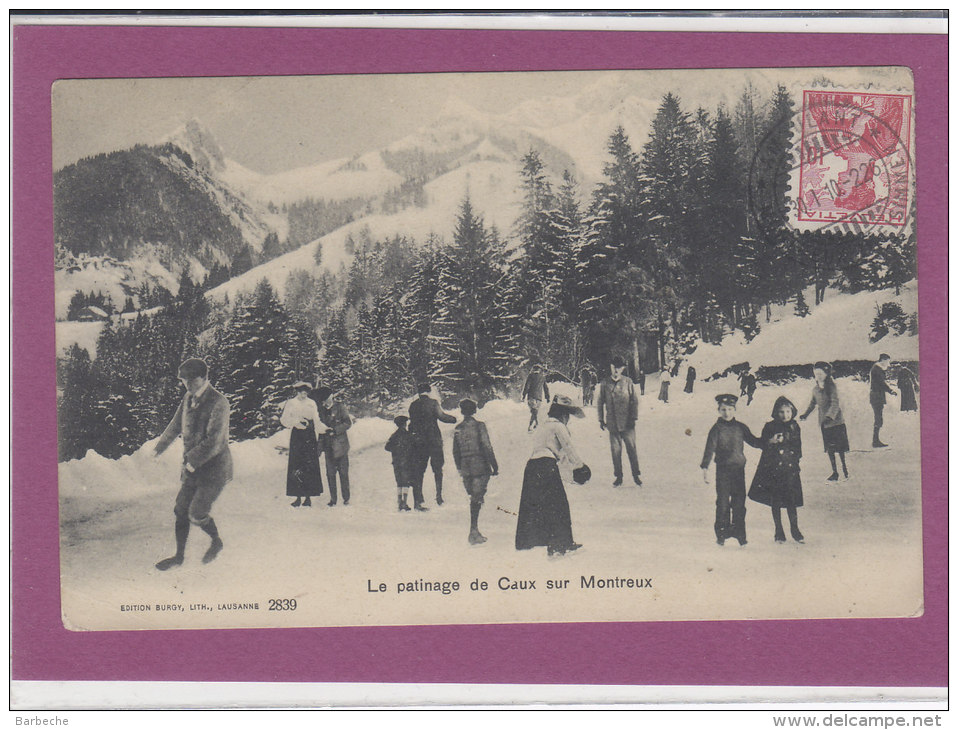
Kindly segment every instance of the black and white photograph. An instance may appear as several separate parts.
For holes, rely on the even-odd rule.
[[[863,67],[164,78],[61,79],[52,87],[61,619],[71,631],[755,619],[919,617],[923,611],[919,347],[913,79],[907,67]]]

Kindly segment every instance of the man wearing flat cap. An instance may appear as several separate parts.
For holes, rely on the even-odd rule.
[[[626,363],[622,357],[614,356],[610,365],[610,375],[601,382],[596,405],[600,428],[608,431],[614,474],[613,487],[621,486],[623,482],[622,447],[625,446],[635,486],[641,486],[640,471],[635,442],[635,428],[638,412],[638,400],[636,396],[633,381],[624,374]]]
[[[226,484],[232,479],[233,469],[229,443],[230,408],[227,399],[209,384],[207,364],[202,360],[193,358],[185,361],[179,368],[178,377],[186,392],[169,424],[161,435],[154,449],[155,458],[163,453],[178,436],[182,436],[184,445],[183,465],[181,471],[181,486],[174,505],[176,554],[156,563],[156,568],[164,571],[182,564],[191,523],[197,525],[211,537],[211,543],[202,560],[203,564],[211,562],[221,551],[223,544],[210,511],[214,502]]]

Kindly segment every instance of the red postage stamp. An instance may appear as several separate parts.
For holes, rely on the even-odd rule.
[[[796,165],[793,169],[791,223],[799,230],[848,229],[873,233],[903,234],[910,224],[909,206],[912,202],[913,165],[910,154],[911,148],[913,99],[911,95],[822,89],[803,91]]]

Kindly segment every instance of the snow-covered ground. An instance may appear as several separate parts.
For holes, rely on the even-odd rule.
[[[488,403],[478,414],[488,424],[501,472],[491,480],[479,526],[489,542],[479,547],[468,546],[468,501],[451,459],[451,426],[446,426],[446,505],[435,506],[431,473],[426,474],[427,513],[398,513],[390,460],[382,445],[394,426],[382,419],[361,419],[351,429],[351,505],[329,508],[321,497],[311,509],[292,509],[284,492],[286,460],[274,446],[284,444],[288,433],[232,445],[236,475],[215,504],[214,513],[226,546],[214,563],[200,565],[209,538],[194,527],[183,567],[161,574],[152,564],[173,551],[172,508],[178,484],[179,442],[158,460],[150,458],[151,443],[133,455],[111,462],[94,454],[60,465],[61,555],[64,623],[71,629],[354,625],[745,618],[903,616],[921,613],[922,582],[919,418],[899,411],[896,398],[886,409],[885,450],[870,451],[871,417],[866,384],[848,379],[838,380],[852,449],[848,457],[851,480],[827,484],[828,463],[814,416],[802,424],[804,507],[798,513],[807,544],[774,544],[769,508],[748,502],[748,546],[714,544],[714,486],[705,484],[698,466],[709,427],[716,417],[714,394],[735,390],[734,378],[699,384],[690,396],[675,385],[668,405],[656,400],[657,378],[650,377],[641,405],[637,436],[644,486],[613,488],[607,435],[599,430],[594,409],[570,424],[577,448],[593,470],[593,480],[585,486],[567,485],[575,537],[585,548],[562,558],[547,558],[544,549],[517,552],[513,544],[523,468],[529,453],[528,410],[511,400]],[[804,409],[812,387],[808,380],[781,387],[760,387],[751,406],[740,406],[737,417],[758,433],[782,393]],[[582,577],[652,579],[647,588],[582,588]],[[458,592],[397,592],[397,584],[418,581],[459,581]],[[269,611],[270,599],[296,598],[296,611]],[[498,586],[502,582],[535,581],[535,590],[504,590]],[[760,452],[748,449],[747,479],[751,478]],[[257,603],[259,610],[219,609],[228,603]],[[157,611],[156,604],[181,606],[183,611]],[[565,589],[547,588],[549,581],[570,581]],[[487,590],[470,590],[473,580],[486,581]],[[150,610],[121,610],[145,604]]]

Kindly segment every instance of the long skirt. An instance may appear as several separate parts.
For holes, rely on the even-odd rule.
[[[913,382],[899,382],[900,394],[900,411],[916,411],[918,407],[916,395]]]
[[[287,496],[299,497],[316,496],[323,494],[323,484],[319,464],[317,440],[312,426],[302,429],[293,428],[290,437],[289,455],[286,488]]]
[[[844,453],[850,451],[848,441],[847,430],[845,424],[825,427],[821,427],[824,449],[824,451],[830,453]]]
[[[548,457],[528,460],[524,473],[516,532],[516,549],[521,550],[541,546],[548,546],[563,549],[574,544],[569,505],[556,460]]]

